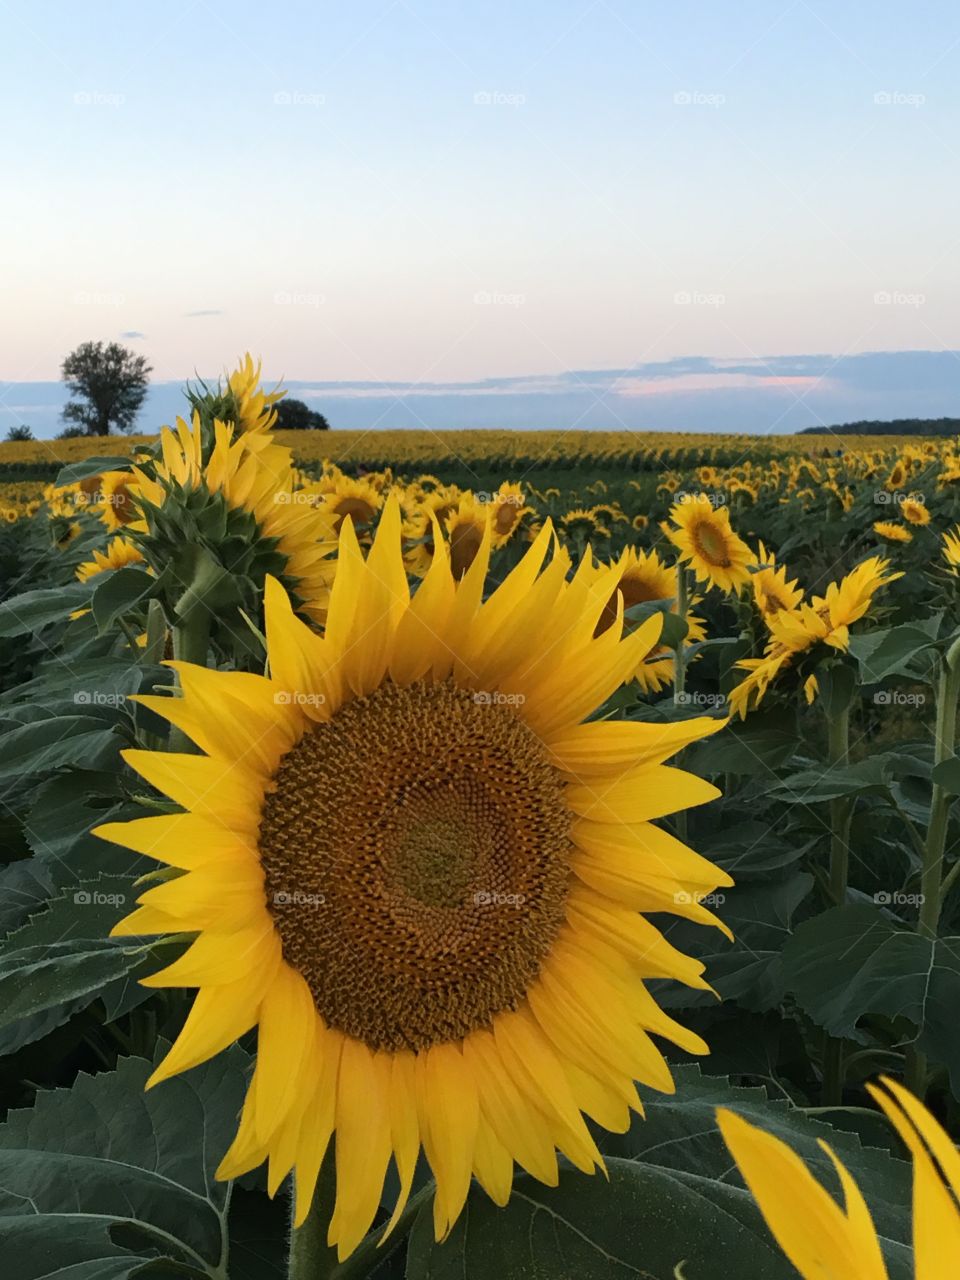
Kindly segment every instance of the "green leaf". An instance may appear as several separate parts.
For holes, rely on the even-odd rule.
[[[96,768],[109,767],[115,760],[122,743],[121,739],[97,717],[82,715],[68,715],[36,721],[15,728],[0,736],[0,779],[52,772],[61,767],[72,765]]]
[[[215,1181],[213,1174],[235,1132],[248,1063],[247,1056],[236,1046],[210,1062],[145,1094],[144,1086],[152,1065],[140,1058],[123,1059],[116,1071],[92,1077],[81,1074],[71,1089],[40,1094],[33,1109],[13,1112],[0,1130],[0,1254],[10,1275],[25,1280],[123,1280],[150,1271],[224,1280],[230,1184]]]
[[[768,798],[793,804],[812,804],[825,802],[836,798],[886,790],[888,786],[888,763],[883,756],[871,756],[853,765],[845,766],[824,766],[800,771],[785,778],[768,790]]]
[[[851,637],[848,650],[858,662],[862,683],[875,684],[896,675],[917,675],[916,670],[911,670],[911,665],[916,657],[936,643],[933,635],[913,624],[907,624]]]
[[[951,795],[960,795],[960,757],[954,756],[937,764],[932,771],[932,781]]]
[[[63,487],[100,474],[107,471],[131,470],[132,461],[130,455],[115,455],[89,457],[65,466],[59,471],[54,487]]]
[[[93,616],[101,635],[111,630],[116,623],[117,619],[143,606],[155,594],[157,587],[157,578],[136,566],[127,566],[99,576],[92,600]]]
[[[960,1096],[960,1022],[956,1016],[960,1003],[960,937],[930,939],[902,926],[876,906],[846,903],[799,925],[783,953],[784,982],[808,1016],[832,1035],[866,1043],[869,1039],[860,1021],[874,1013],[886,1019],[905,1017],[918,1029],[919,1048],[949,1069],[954,1093]]]
[[[770,776],[792,756],[797,746],[796,729],[794,720],[775,714],[768,717],[758,715],[743,723],[731,724],[720,734],[696,744],[685,759],[684,767],[697,774],[715,776],[723,774]]]
[[[88,606],[92,591],[91,584],[75,582],[56,587],[27,592],[0,603],[0,637],[10,637],[34,633],[44,627],[57,622],[65,622],[74,611]]]

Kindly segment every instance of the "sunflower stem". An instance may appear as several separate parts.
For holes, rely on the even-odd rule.
[[[686,687],[686,677],[687,655],[686,636],[684,635],[675,647],[674,700],[676,705],[684,706],[687,700]],[[684,565],[678,561],[676,569],[677,577],[677,615],[686,626],[689,608],[689,595],[687,571]],[[683,809],[677,816],[676,821],[678,837],[686,843],[687,837],[687,812]]]
[[[188,662],[203,666],[207,665],[210,635],[210,615],[208,609],[202,607],[195,607],[174,625],[172,634],[174,658],[179,661]],[[167,747],[172,751],[190,751],[194,748],[191,739],[181,730],[175,726],[171,726]]]
[[[937,936],[944,894],[944,883],[942,871],[948,826],[951,797],[942,785],[934,783],[931,796],[927,834],[922,860],[917,932],[932,943]],[[960,637],[953,642],[942,660],[938,683],[935,734],[935,765],[953,757],[956,739],[957,704],[960,693]],[[927,1071],[926,1057],[914,1043],[907,1051],[905,1073],[906,1086],[922,1101],[925,1095]]]
[[[310,1210],[300,1227],[292,1227],[289,1257],[288,1280],[326,1280],[336,1273],[338,1267],[337,1250],[328,1246],[326,1238],[335,1203],[335,1179],[334,1162],[329,1151],[319,1175]]]
[[[852,805],[849,797],[839,796],[830,801],[830,821],[831,835],[829,873],[829,890],[832,901],[839,906],[846,901],[849,873],[849,855],[848,834]],[[823,1049],[822,1104],[827,1107],[839,1106],[842,1101],[844,1067],[842,1039],[825,1035]],[[845,766],[849,760],[849,704],[840,708],[834,707],[828,714],[828,763],[831,768]]]

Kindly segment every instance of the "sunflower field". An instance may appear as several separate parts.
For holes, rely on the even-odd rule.
[[[960,1269],[960,764],[955,735],[960,676],[960,440],[498,432],[274,432],[276,400],[249,355],[216,387],[187,388],[184,416],[152,437],[0,445],[0,777],[4,839],[0,880],[0,1274],[13,1280],[312,1280],[374,1276],[384,1280],[954,1280]]]

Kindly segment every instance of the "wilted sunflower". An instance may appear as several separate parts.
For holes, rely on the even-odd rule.
[[[308,616],[320,621],[324,614],[333,572],[332,554],[337,546],[329,520],[293,491],[293,471],[290,450],[267,439],[259,439],[251,449],[249,435],[217,420],[213,424],[213,447],[205,461],[204,433],[196,413],[191,427],[180,418],[175,431],[165,427],[161,434],[161,457],[149,470],[134,468],[137,498],[155,515],[169,505],[173,527],[168,536],[175,540],[182,518],[181,507],[221,501],[226,512],[215,511],[210,519],[214,539],[226,529],[230,512],[249,517],[253,528],[237,530],[250,557],[260,554],[275,564],[274,573],[283,577],[297,597],[298,607]],[[141,517],[132,528],[146,541],[148,520]],[[205,516],[198,511],[196,518],[202,524]]]
[[[748,566],[754,559],[750,547],[731,529],[728,510],[723,506],[715,507],[707,495],[691,495],[674,505],[669,515],[676,528],[665,527],[666,534],[679,550],[681,560],[689,564],[697,579],[726,592],[735,592],[751,581]]]
[[[819,1143],[835,1166],[843,1192],[843,1207],[826,1191],[787,1144],[725,1108],[717,1111],[720,1131],[779,1246],[804,1280],[889,1280],[871,1213],[856,1182],[827,1143]],[[951,1280],[956,1275],[960,1253],[960,1154],[943,1128],[917,1098],[893,1079],[883,1078],[884,1090],[868,1084],[868,1091],[887,1116],[913,1157],[913,1243],[916,1280]]]
[[[151,1084],[208,1059],[257,1025],[258,1059],[234,1141],[218,1173],[234,1177],[268,1160],[271,1193],[294,1168],[298,1225],[308,1213],[323,1156],[335,1132],[337,1195],[328,1237],[346,1257],[372,1225],[392,1155],[401,1189],[392,1223],[407,1200],[421,1144],[436,1178],[434,1221],[438,1239],[448,1233],[464,1206],[472,1174],[499,1205],[509,1199],[514,1161],[546,1184],[558,1182],[557,1149],[585,1173],[604,1163],[581,1114],[620,1132],[640,1106],[634,1081],[670,1092],[671,1074],[650,1035],[665,1036],[692,1053],[707,1047],[660,1009],[643,982],[665,976],[704,990],[701,964],[672,947],[642,912],[663,912],[716,924],[700,900],[730,878],[652,822],[718,795],[714,787],[662,761],[719,726],[704,717],[673,724],[585,720],[629,677],[660,631],[655,618],[624,640],[619,623],[593,635],[618,573],[566,575],[567,561],[556,555],[542,568],[553,538],[548,527],[498,589],[483,599],[491,543],[488,532],[468,574],[457,584],[442,542],[427,577],[411,599],[401,556],[399,509],[391,498],[366,561],[349,522],[344,525],[324,638],[297,619],[282,588],[269,580],[265,602],[270,678],[176,663],[184,697],[143,700],[194,739],[203,754],[127,751],[128,763],[185,811],[102,826],[97,834],[186,872],[146,891],[115,934],[199,933],[184,955],[146,985],[200,988],[184,1028]]]
[[[882,521],[875,521],[872,526],[874,532],[879,536],[889,541],[901,543],[907,543],[911,541],[913,536],[909,529],[894,522]]]
[[[143,562],[143,556],[139,548],[131,541],[122,537],[115,537],[108,544],[104,553],[95,549],[92,554],[94,559],[79,564],[75,572],[77,579],[83,582],[104,571],[117,569],[129,565]]]
[[[916,526],[925,526],[930,522],[931,516],[929,510],[924,502],[913,498],[905,498],[900,505],[900,511],[903,517],[907,522]]]

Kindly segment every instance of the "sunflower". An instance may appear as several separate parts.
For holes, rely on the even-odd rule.
[[[332,554],[337,546],[328,518],[293,491],[293,471],[290,450],[267,439],[258,439],[251,448],[249,434],[238,433],[234,427],[215,420],[213,427],[213,446],[205,460],[204,433],[197,413],[191,426],[179,418],[175,431],[165,427],[161,434],[161,457],[148,472],[135,467],[139,519],[132,529],[143,539],[145,550],[157,537],[147,529],[151,510],[153,520],[169,505],[176,535],[183,503],[222,503],[227,511],[215,510],[214,537],[228,525],[230,512],[250,519],[254,528],[240,530],[248,556],[270,560],[298,598],[298,607],[308,616],[322,621],[333,573]]]
[[[570,537],[587,539],[599,535],[603,537],[609,536],[609,529],[602,525],[593,512],[579,507],[571,510],[562,517],[560,523],[565,533]]]
[[[490,497],[493,547],[504,546],[518,527],[524,515],[531,513],[533,509],[525,504],[523,489],[519,484],[504,481],[495,494]]]
[[[750,549],[730,527],[728,510],[724,507],[715,507],[706,495],[700,494],[675,504],[669,515],[676,528],[666,528],[667,535],[677,547],[682,561],[689,563],[698,581],[705,582],[726,592],[735,592],[751,581],[748,566],[754,558]]]
[[[455,579],[460,580],[475,561],[491,526],[491,513],[488,505],[477,501],[470,492],[460,496],[456,509],[447,516],[445,528],[450,547],[450,564]]]
[[[803,591],[798,586],[796,580],[787,581],[787,570],[785,566],[776,567],[774,554],[766,549],[761,541],[756,562],[761,566],[750,578],[756,605],[762,617],[767,618],[785,610],[793,609],[799,606],[803,599]]]
[[[774,1237],[803,1280],[888,1280],[888,1274],[871,1214],[858,1186],[829,1145],[819,1142],[835,1166],[845,1199],[842,1208],[820,1184],[786,1143],[723,1107],[716,1114],[722,1136]],[[944,1280],[955,1274],[960,1242],[960,1154],[945,1131],[927,1109],[905,1087],[885,1077],[880,1088],[868,1084],[869,1093],[884,1112],[913,1157],[913,1237],[916,1280]]]
[[[646,552],[627,547],[612,567],[619,571],[618,580],[598,620],[595,632],[597,637],[616,623],[620,613],[640,604],[672,600],[671,611],[676,613],[679,590],[677,567],[666,565],[655,551]],[[644,693],[656,693],[674,680],[676,658],[667,646],[655,646],[638,665],[634,676]],[[701,642],[707,637],[703,619],[688,614],[686,643]],[[598,574],[607,573],[607,569],[597,569]]]
[[[924,502],[914,498],[905,498],[900,505],[900,510],[903,517],[908,523],[917,526],[926,526],[930,521],[930,512]]]
[[[407,1200],[421,1144],[435,1176],[434,1222],[437,1238],[447,1235],[464,1206],[472,1174],[499,1205],[509,1199],[514,1161],[542,1182],[557,1184],[557,1148],[584,1173],[604,1165],[582,1115],[622,1133],[640,1106],[634,1081],[671,1092],[671,1076],[651,1033],[698,1054],[707,1046],[658,1008],[644,981],[665,976],[705,990],[701,963],[675,950],[642,912],[660,912],[717,924],[700,900],[730,878],[661,829],[655,819],[716,797],[716,788],[662,762],[719,726],[706,718],[659,724],[587,719],[628,678],[660,632],[657,618],[623,639],[619,620],[598,637],[593,634],[619,572],[568,574],[564,556],[543,563],[554,538],[548,526],[499,588],[483,599],[491,541],[488,527],[467,576],[457,583],[442,542],[419,590],[410,598],[401,554],[399,505],[391,498],[365,561],[350,522],[344,523],[324,638],[296,618],[283,588],[269,579],[265,605],[270,677],[176,664],[184,697],[141,699],[193,738],[203,755],[128,750],[126,762],[184,810],[101,826],[98,836],[154,857],[183,873],[145,891],[136,910],[113,931],[122,936],[183,932],[198,935],[178,961],[144,981],[151,987],[199,987],[192,1011],[152,1084],[208,1059],[257,1025],[258,1056],[235,1139],[217,1172],[233,1178],[267,1160],[271,1193],[294,1168],[297,1225],[306,1219],[322,1160],[334,1131],[337,1192],[328,1238],[345,1258],[374,1221],[391,1155],[401,1187],[393,1223]]]
[[[838,583],[829,584],[824,597],[814,597],[811,603],[769,615],[764,619],[771,636],[762,657],[739,660],[735,665],[750,674],[727,695],[732,712],[743,717],[760,703],[773,679],[799,655],[821,643],[845,652],[849,644],[849,626],[867,614],[876,591],[904,575],[889,572],[889,561],[873,556],[858,566]],[[804,691],[811,702],[809,678]]]
[[[99,478],[99,494],[100,518],[110,532],[115,532],[136,521],[139,515],[136,499],[138,492],[138,478],[132,471],[111,471],[102,474]]]
[[[874,532],[879,536],[889,541],[901,543],[907,543],[911,541],[913,536],[909,529],[902,525],[886,521],[875,521],[872,527]]]
[[[435,528],[443,529],[447,520],[459,507],[461,492],[456,486],[440,486],[416,505],[403,526],[403,535],[405,543],[404,559],[409,572],[420,578],[425,576],[432,562],[435,548]]]
[[[356,526],[368,526],[374,521],[383,504],[383,496],[375,486],[365,479],[354,479],[341,473],[332,487],[321,486],[316,490],[310,486],[304,491],[309,494],[317,492],[317,503],[330,517],[334,529],[337,534],[345,518],[349,516]]]
[[[955,577],[960,573],[960,525],[956,525],[952,530],[942,533],[943,555]]]
[[[241,432],[256,436],[266,436],[277,421],[278,413],[274,406],[286,393],[282,391],[264,392],[260,384],[261,361],[254,365],[252,356],[248,351],[236,370],[228,375],[228,391],[235,404],[235,423]]]
[[[647,529],[649,523],[649,519],[646,515],[638,514],[632,519],[631,524],[632,528],[636,531],[641,532]]]
[[[122,537],[115,537],[108,544],[105,552],[94,549],[92,560],[81,563],[76,570],[76,578],[83,583],[103,571],[118,569],[131,564],[142,563],[144,558],[139,548],[131,541]]]
[[[897,491],[905,483],[908,473],[906,465],[900,458],[895,463],[884,484],[884,486],[888,491],[893,492]]]

